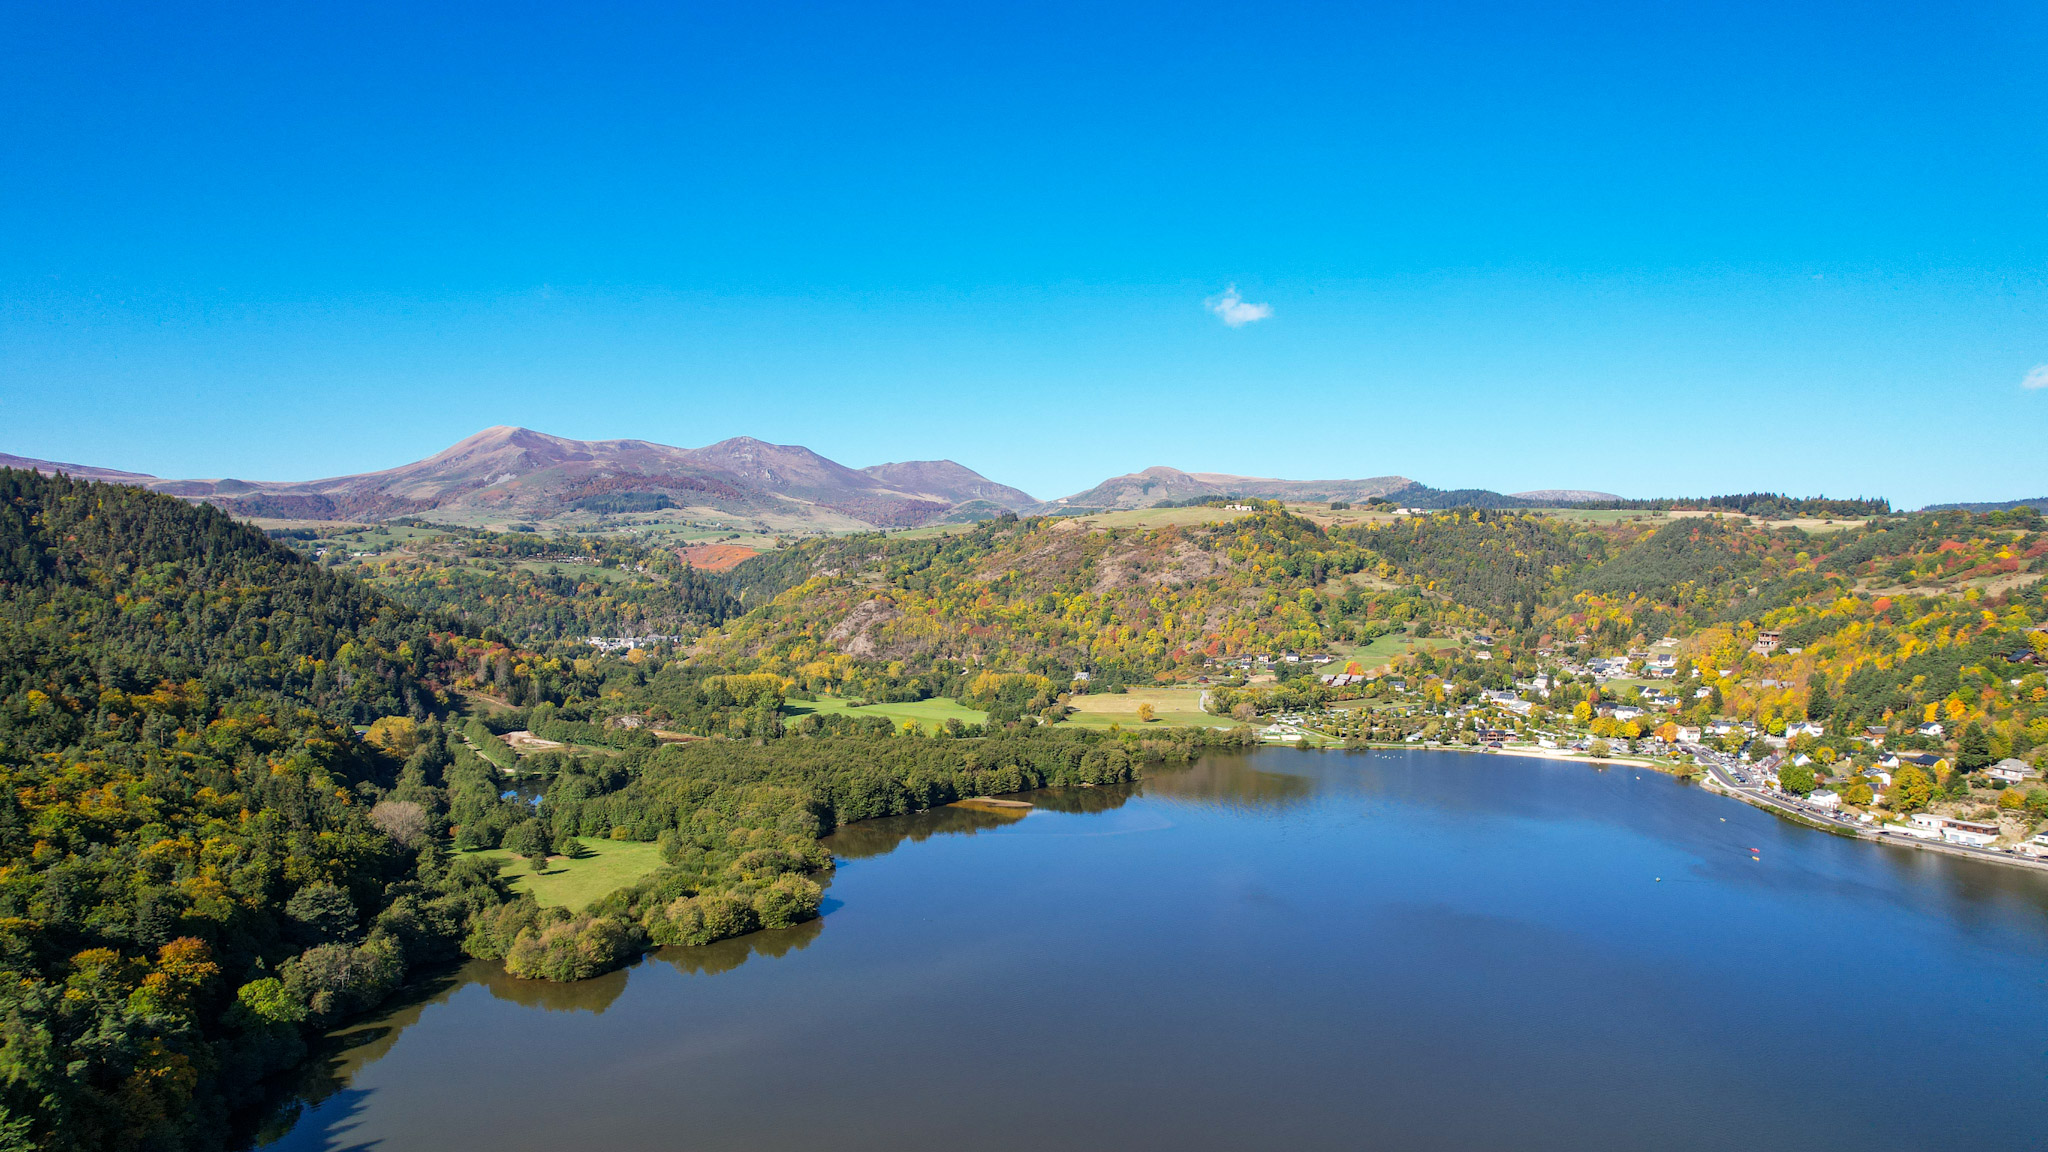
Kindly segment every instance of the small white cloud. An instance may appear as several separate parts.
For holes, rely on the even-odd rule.
[[[2023,388],[2033,390],[2048,388],[2048,364],[2042,364],[2034,367],[2026,373],[2021,383]]]
[[[1235,328],[1270,317],[1273,311],[1270,305],[1262,303],[1249,303],[1244,300],[1233,283],[1224,294],[1205,300],[1205,307],[1219,317],[1228,326]],[[2038,386],[2030,383],[2029,387]]]

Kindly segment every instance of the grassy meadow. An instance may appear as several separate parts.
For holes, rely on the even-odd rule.
[[[652,842],[582,839],[587,854],[577,860],[555,855],[549,858],[547,871],[536,875],[524,860],[502,849],[483,849],[470,854],[507,861],[503,873],[517,891],[532,893],[540,904],[580,910],[591,902],[654,871],[662,862],[657,844]]]
[[[589,564],[550,560],[523,560],[514,562],[513,567],[536,573],[545,573],[551,570],[561,575],[582,581],[587,580],[607,583],[634,582],[644,578],[632,571]]]
[[[1077,695],[1067,701],[1075,711],[1064,723],[1085,727],[1102,728],[1117,724],[1128,730],[1152,726],[1226,726],[1232,723],[1228,718],[1208,714],[1201,709],[1203,690],[1191,688],[1131,688],[1125,693]],[[1150,703],[1156,711],[1152,725],[1142,725],[1137,716],[1139,705]]]
[[[1367,644],[1336,643],[1331,646],[1331,654],[1340,658],[1338,662],[1324,667],[1325,672],[1342,671],[1343,662],[1356,660],[1368,671],[1406,654],[1411,645],[1430,651],[1457,645],[1459,641],[1448,638],[1418,638],[1405,634],[1392,634],[1377,637]]]
[[[822,696],[815,700],[787,700],[784,710],[785,716],[792,719],[813,713],[887,717],[900,726],[907,722],[914,722],[923,728],[936,729],[949,719],[957,719],[964,724],[980,724],[986,721],[987,713],[961,704],[950,698],[938,698],[912,702],[878,703],[855,707],[845,698]]]

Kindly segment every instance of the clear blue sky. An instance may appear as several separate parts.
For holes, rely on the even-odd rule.
[[[1640,496],[1770,489],[1924,502],[2048,493],[2048,388],[2025,385],[2048,357],[2048,5],[1847,3],[1148,5],[94,4],[73,0],[0,12],[0,451],[184,476],[296,479],[395,466],[492,423],[694,446],[738,434],[807,445],[848,464],[947,456],[1045,497],[1151,464],[1301,478],[1401,473],[1438,486],[1601,488]]]

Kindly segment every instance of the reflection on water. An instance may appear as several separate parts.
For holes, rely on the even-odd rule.
[[[847,859],[863,859],[887,854],[906,841],[921,841],[934,836],[955,834],[968,835],[1013,824],[1024,818],[1027,812],[957,805],[946,805],[923,812],[856,822],[840,828],[821,842],[834,856]]]
[[[629,971],[621,970],[573,983],[523,979],[512,976],[497,961],[472,961],[461,970],[465,982],[483,985],[494,998],[545,1011],[603,1013],[625,989]]]
[[[1140,783],[1041,789],[1016,795],[1033,809],[1011,809],[955,804],[913,814],[857,822],[841,828],[822,842],[837,858],[864,859],[886,855],[902,845],[941,836],[970,835],[1017,825],[1034,809],[1065,814],[1098,814],[1121,808],[1140,794],[1246,810],[1283,810],[1306,802],[1316,789],[1313,778],[1253,768],[1251,754],[1211,754],[1191,767],[1156,769]],[[414,993],[381,1015],[336,1031],[327,1038],[325,1055],[310,1062],[287,1103],[263,1129],[272,1137],[290,1129],[305,1108],[336,1097],[362,1067],[379,1060],[428,1007],[443,1003],[464,987],[481,986],[495,999],[545,1011],[604,1013],[626,990],[635,969],[625,969],[573,984],[515,978],[499,962],[476,960],[421,984]],[[784,929],[764,931],[703,946],[662,948],[652,952],[644,963],[662,963],[691,976],[729,972],[756,956],[777,957],[808,947],[826,929],[822,918]],[[520,781],[519,792],[538,800],[544,781]]]
[[[709,975],[731,971],[755,956],[779,958],[793,951],[806,948],[817,939],[824,929],[825,921],[819,918],[786,928],[759,931],[746,936],[699,946],[678,946],[659,949],[651,954],[654,960],[665,963],[686,974]],[[832,902],[827,901],[828,912]]]
[[[1143,794],[1186,802],[1206,803],[1241,811],[1286,811],[1307,803],[1317,790],[1314,777],[1262,770],[1251,765],[1256,752],[1213,752],[1186,769],[1151,772],[1142,782]],[[1276,763],[1269,757],[1265,762],[1269,765]]]
[[[573,983],[521,979],[510,975],[499,961],[472,960],[451,971],[422,981],[381,1014],[337,1030],[326,1037],[318,1054],[298,1071],[285,1099],[263,1120],[252,1138],[256,1146],[268,1145],[290,1134],[295,1146],[313,1139],[316,1128],[297,1128],[310,1108],[321,1107],[317,1141],[306,1145],[342,1151],[351,1148],[344,1135],[365,1094],[348,1092],[347,1086],[360,1070],[385,1056],[405,1030],[418,1022],[428,1008],[445,1003],[461,989],[480,986],[495,999],[549,1012],[586,1012],[601,1015],[623,995],[636,969],[652,963],[665,964],[686,975],[715,975],[731,971],[757,956],[777,958],[809,946],[825,931],[824,917],[799,924],[699,946],[656,948],[639,965]],[[837,857],[862,858],[884,855],[902,844],[950,834],[969,834],[1019,823],[1031,810],[949,805],[929,811],[850,824],[823,841]],[[1135,795],[1135,785],[1040,790],[1022,795],[1033,807],[1068,813],[1096,813],[1119,807]],[[540,786],[520,791],[538,800]],[[828,914],[837,904],[828,898],[822,909]]]
[[[500,799],[521,800],[530,805],[537,806],[542,802],[550,782],[545,775],[531,774],[505,778]]]
[[[335,1134],[347,1126],[344,1122],[360,1108],[362,1093],[347,1093],[346,1088],[357,1072],[386,1055],[404,1030],[417,1022],[428,1007],[446,1002],[459,989],[474,981],[485,967],[500,968],[496,965],[474,960],[455,972],[440,974],[419,983],[402,994],[397,1006],[372,1019],[358,1022],[329,1034],[306,1063],[295,1072],[284,1097],[260,1122],[254,1135],[255,1144],[267,1144],[295,1131],[307,1109],[326,1103],[320,1126],[327,1134],[323,1146],[339,1149],[348,1145],[335,1142]]]
[[[1112,785],[1045,789],[1019,794],[1021,798],[1044,810],[1072,814],[1091,814],[1109,811],[1122,807],[1138,793],[1138,784],[1114,784]]]
[[[1138,783],[1029,790],[1008,798],[1028,802],[1033,809],[1066,814],[1097,814],[1119,809],[1139,795],[1215,805],[1236,810],[1281,812],[1308,802],[1317,790],[1314,777],[1262,770],[1251,765],[1254,754],[1226,752],[1209,754],[1190,766],[1155,767]],[[854,860],[883,856],[907,842],[920,842],[936,836],[969,835],[1009,827],[1027,818],[1030,810],[980,807],[970,801],[901,816],[872,819],[847,825],[821,841],[838,858]]]

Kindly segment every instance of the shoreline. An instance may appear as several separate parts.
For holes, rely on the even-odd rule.
[[[1886,834],[1876,828],[1830,824],[1783,803],[1721,784],[1711,769],[1703,767],[1698,779],[1701,787],[1715,794],[1744,802],[1812,830],[1878,844],[1930,851],[1959,858],[2038,871],[2048,871],[2048,860],[2005,852],[1975,849],[1943,842]],[[1501,755],[1604,766],[1617,765],[1647,769],[1682,778],[1692,778],[1663,763],[1633,758],[1596,758],[1578,755],[1563,749],[1507,748],[1491,749],[1469,746],[1371,744],[1360,746],[1365,750],[1414,750]]]
[[[1803,812],[1765,797],[1730,789],[1709,774],[1703,786],[1716,794],[1733,798],[1815,830],[1878,844],[1929,851],[1956,857],[2038,871],[2048,871],[2048,860],[2023,856],[2006,852],[1975,849],[1943,842],[1888,834],[1876,828],[1831,825],[1815,819]]]

